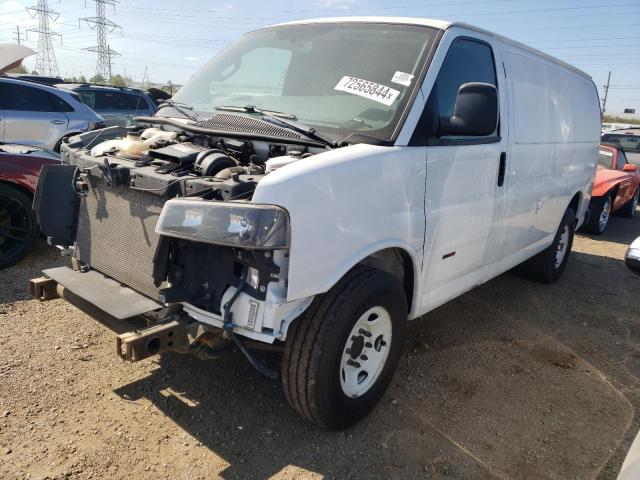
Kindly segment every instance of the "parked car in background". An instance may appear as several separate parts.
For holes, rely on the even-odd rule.
[[[32,207],[32,201],[41,167],[47,164],[57,164],[61,163],[59,156],[50,151],[28,146],[13,144],[0,144],[0,268],[5,268],[17,262],[28,253],[39,231],[35,216]]]
[[[54,77],[37,75],[33,74],[10,74],[9,77],[14,78],[21,80],[31,81],[48,85],[53,86],[57,84],[64,83],[63,79],[59,77]]]
[[[634,272],[640,275],[640,236],[631,243],[626,253],[625,258],[625,262],[628,268]],[[638,444],[636,450],[640,454],[640,444]],[[637,456],[640,458],[640,455]],[[640,468],[640,465],[637,466]]]
[[[157,109],[157,105],[150,95],[141,90],[130,88],[91,84],[64,83],[57,85],[60,89],[72,91],[79,95],[81,101],[103,117],[108,126],[129,126],[133,118],[137,116],[149,116],[154,114]]]
[[[608,145],[600,145],[598,164],[589,209],[589,217],[584,228],[588,232],[599,235],[604,232],[608,223],[611,213],[618,211],[624,216],[630,218],[634,216],[638,202],[640,178],[640,169],[635,165],[628,163],[624,150]]]
[[[159,88],[151,87],[146,90],[146,91],[153,101],[156,106],[160,104],[163,101],[169,100],[171,98],[171,94]]]
[[[602,143],[608,144],[613,146],[622,148],[626,155],[628,162],[640,167],[640,127],[629,127],[631,128],[617,129],[603,134],[601,138]]]
[[[0,76],[0,141],[7,143],[16,143],[41,147],[58,151],[63,140],[71,135],[105,127],[104,119],[82,103],[77,95],[57,88],[34,82]]]
[[[604,122],[606,123],[602,123],[601,129],[602,133],[603,134],[616,130],[624,129],[629,128],[631,128],[635,125],[631,124],[620,123],[616,123]]]

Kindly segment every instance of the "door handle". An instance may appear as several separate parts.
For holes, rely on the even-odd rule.
[[[53,120],[49,122],[52,124],[59,125],[65,124],[66,122],[62,120]]]
[[[501,152],[500,157],[499,166],[498,177],[498,181],[497,183],[499,187],[502,187],[504,183],[505,178],[506,164],[506,152]]]

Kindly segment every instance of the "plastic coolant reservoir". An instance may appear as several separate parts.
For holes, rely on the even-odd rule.
[[[265,162],[266,170],[266,174],[277,169],[285,166],[295,162],[301,160],[300,156],[282,156],[276,157],[271,158]]]
[[[137,156],[141,156],[150,148],[154,147],[160,142],[174,140],[177,136],[177,132],[171,132],[162,130],[158,128],[148,128],[141,133],[133,132],[128,133],[125,138],[109,140],[101,143],[92,148],[91,153],[92,156],[99,156],[108,153],[119,152],[126,155]]]
[[[95,146],[91,149],[91,156],[99,156],[119,150],[123,139],[114,139],[112,140],[108,140],[100,143]]]
[[[171,132],[162,130],[158,128],[148,128],[141,133],[140,138],[148,147],[152,147],[162,141],[167,141],[174,140],[177,136],[177,132]]]
[[[149,149],[145,142],[141,140],[141,136],[140,133],[134,132],[129,132],[126,136],[121,142],[119,150],[121,154],[136,156],[140,156]]]

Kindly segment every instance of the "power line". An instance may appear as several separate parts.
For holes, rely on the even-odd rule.
[[[31,14],[32,18],[38,18],[38,28],[28,28],[27,31],[38,33],[38,42],[36,62],[36,70],[40,75],[53,76],[58,76],[59,74],[57,63],[51,40],[52,35],[61,37],[59,34],[50,30],[49,21],[54,21],[59,17],[59,13],[49,9],[47,0],[38,0],[37,6],[27,7],[27,11]]]
[[[112,33],[116,28],[122,30],[119,25],[106,18],[105,9],[106,4],[112,5],[115,13],[115,5],[118,0],[94,0],[96,7],[96,17],[85,17],[78,20],[83,21],[88,24],[91,28],[96,30],[97,36],[97,45],[92,47],[88,47],[83,50],[98,53],[98,58],[96,68],[96,74],[106,80],[110,80],[112,75],[111,68],[111,58],[119,54],[110,48],[107,42],[107,33]]]

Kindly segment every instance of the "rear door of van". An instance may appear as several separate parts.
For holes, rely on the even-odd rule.
[[[593,176],[597,157],[597,142],[599,114],[593,83],[587,78],[536,53],[504,41],[501,46],[509,102],[508,139],[504,186],[504,208],[502,230],[495,241],[503,260],[495,264],[494,276],[529,258],[550,245],[569,202],[577,192],[583,192]]]

